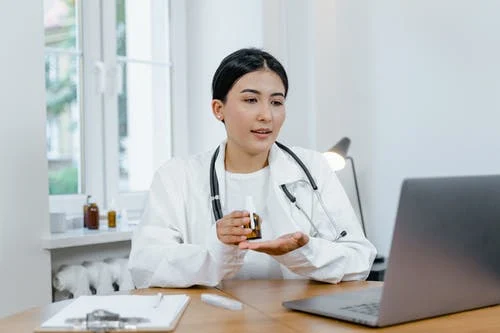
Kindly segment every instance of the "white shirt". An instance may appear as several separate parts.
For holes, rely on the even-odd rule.
[[[270,176],[269,169],[269,165],[255,172],[243,174],[239,173],[225,172],[226,200],[224,215],[228,214],[236,210],[249,210],[245,205],[245,200],[247,196],[252,196],[255,208],[255,212],[261,217],[262,225],[261,232],[262,238],[254,241],[262,241],[274,239],[274,233],[271,228],[272,224],[266,225],[266,220],[269,214],[267,205],[269,189],[268,185]],[[240,269],[233,278],[236,279],[282,279],[283,277],[279,263],[270,256],[266,254],[254,251],[245,251],[244,263]]]
[[[226,194],[225,203],[224,216],[235,210],[245,210],[245,200],[247,196],[252,196],[256,211],[259,215],[266,207],[266,204],[268,197],[269,168],[268,166],[257,171],[250,173],[234,173],[225,171],[225,176]]]

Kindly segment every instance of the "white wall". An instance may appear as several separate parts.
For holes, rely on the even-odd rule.
[[[373,111],[373,77],[374,65],[371,35],[372,8],[375,3],[361,0],[341,1],[317,0],[311,3],[315,19],[313,28],[316,39],[314,46],[314,65],[315,98],[317,105],[317,125],[316,129],[317,141],[316,148],[320,151],[326,151],[345,135],[352,140],[349,153],[355,160],[365,221],[368,226],[372,220],[367,211],[367,204],[370,198],[367,188],[369,182],[373,177],[370,167],[373,148],[373,124],[376,115]],[[358,208],[351,169],[349,163],[346,169],[338,173],[355,208]],[[378,246],[378,240],[372,231],[368,230],[368,237]]]
[[[308,148],[315,148],[316,142],[316,106],[314,96],[314,63],[313,59],[315,38],[312,27],[315,21],[310,3],[306,1],[298,1],[277,0],[273,1],[265,1],[263,13],[264,20],[263,27],[264,49],[280,60],[287,72],[289,83],[289,89],[286,102],[286,120],[281,130],[278,140],[283,143],[292,146],[300,146]]]
[[[220,0],[207,1],[201,0],[188,0],[186,4],[186,41],[188,75],[187,80],[187,125],[189,132],[189,153],[196,153],[212,149],[226,136],[223,125],[215,120],[210,109],[212,77],[221,60],[231,52],[244,47],[256,47],[265,49],[279,59],[286,68],[290,83],[289,94],[287,100],[287,118],[280,134],[279,140],[290,145],[296,145],[315,148],[316,142],[315,129],[316,125],[313,95],[314,83],[311,76],[313,67],[312,56],[314,37],[310,28],[313,19],[309,4],[305,1],[286,1],[282,0],[268,1]]]
[[[0,221],[0,317],[31,307],[49,303],[51,299],[50,282],[50,262],[49,254],[41,250],[40,240],[42,232],[48,230],[48,176],[45,144],[46,140],[45,129],[44,69],[43,36],[42,2],[24,1],[1,1],[0,6],[0,39],[2,47],[0,54]]]
[[[323,21],[334,15],[335,19],[333,39],[325,35],[316,45],[316,52],[336,55],[328,74],[318,74],[316,81],[318,99],[327,104],[330,99],[335,107],[330,112],[318,111],[318,148],[323,149],[345,134],[353,139],[351,155],[356,158],[369,237],[382,253],[388,253],[401,183],[405,177],[498,173],[500,169],[500,111],[500,34],[500,22],[496,15],[500,10],[500,3],[496,1],[408,1],[390,0],[373,2],[368,6],[365,1],[336,1],[329,11],[325,10],[327,1],[316,1],[314,5],[324,7],[317,15]],[[335,124],[333,134],[328,134],[329,124]]]
[[[211,100],[211,83],[212,77],[222,59],[230,53],[244,47],[262,47],[263,43],[262,32],[262,1],[224,0],[215,0],[211,1],[199,0],[188,0],[186,4],[187,38],[188,71],[187,90],[187,103],[189,138],[189,153],[196,153],[214,149],[225,136],[225,131],[222,123],[218,122],[212,115],[210,104]]]

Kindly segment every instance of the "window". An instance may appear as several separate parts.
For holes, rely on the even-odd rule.
[[[45,69],[47,124],[47,151],[49,166],[49,194],[76,194],[82,192],[81,173],[81,154],[80,143],[81,107],[80,98],[82,53],[80,49],[80,23],[78,6],[74,3],[52,0],[45,2],[45,15],[44,19],[45,31],[45,45],[46,49],[45,62]]]
[[[155,19],[156,13],[167,13],[167,8],[164,1],[158,1],[150,2],[117,0],[116,50],[118,79],[121,84],[119,88],[118,100],[119,156],[119,191],[124,192],[146,190],[150,184],[152,174],[158,165],[158,160],[163,160],[170,155],[169,133],[170,119],[164,110],[168,110],[170,102],[169,97],[169,63],[164,60],[168,58],[168,44],[165,38],[168,34],[168,21],[163,17]]]
[[[100,207],[106,208],[113,199],[123,208],[136,209],[142,208],[145,192],[149,187],[154,171],[172,155],[171,124],[170,75],[169,0],[150,0],[146,1],[126,0],[44,0],[45,52],[45,73],[47,104],[47,152],[49,163],[49,189],[51,210],[79,213],[86,196],[91,194]]]

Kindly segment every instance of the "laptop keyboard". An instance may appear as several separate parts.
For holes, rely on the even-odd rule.
[[[364,314],[378,317],[379,311],[379,303],[377,302],[372,302],[374,303],[369,303],[350,306],[342,307],[341,309],[353,312],[360,313]]]

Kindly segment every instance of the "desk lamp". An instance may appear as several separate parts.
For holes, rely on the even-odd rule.
[[[330,166],[334,171],[338,171],[343,169],[346,165],[346,161],[349,160],[351,165],[358,204],[362,229],[366,238],[366,232],[361,202],[355,167],[354,161],[352,157],[347,155],[351,140],[347,137],[344,137],[331,148],[327,152],[323,153],[328,162]],[[382,256],[377,254],[375,261],[375,263],[381,263],[385,261],[385,258]]]

